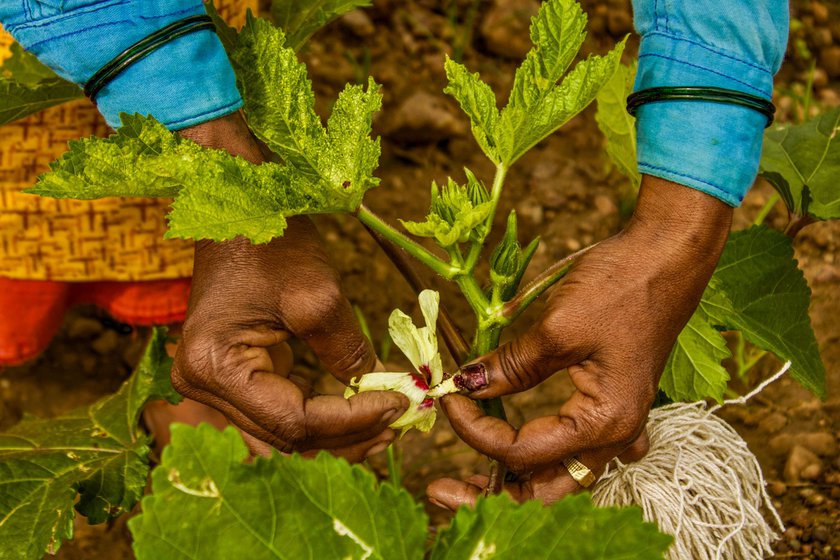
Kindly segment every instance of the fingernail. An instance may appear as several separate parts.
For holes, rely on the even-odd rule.
[[[481,363],[473,363],[462,367],[459,374],[455,375],[453,380],[457,388],[462,391],[470,393],[478,390],[488,385],[488,381],[486,367]]]
[[[383,415],[382,420],[385,423],[389,425],[396,421],[403,415],[405,411],[400,409],[391,409]]]
[[[430,503],[438,507],[440,507],[448,510],[449,508],[441,502],[435,499],[436,498],[429,497],[428,499]]]
[[[366,452],[366,458],[368,458],[379,453],[383,451],[390,445],[391,441],[385,441],[375,445]]]

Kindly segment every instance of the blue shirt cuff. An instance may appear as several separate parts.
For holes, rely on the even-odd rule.
[[[123,112],[150,114],[171,130],[178,130],[199,124],[234,112],[242,106],[242,99],[236,87],[236,79],[226,54],[217,36],[212,31],[198,31],[166,44],[147,57],[124,70],[97,95],[96,101],[99,109],[110,125],[115,127],[119,125],[119,114]]]
[[[720,199],[732,206],[738,206],[755,180],[760,159],[766,117],[756,110],[728,104],[696,101],[670,101],[645,104],[637,112],[638,165],[641,172],[657,176],[695,188]],[[772,94],[773,76],[770,70],[721,50],[689,39],[657,32],[644,35],[641,45],[635,91],[664,86],[703,86],[730,89],[770,99]]]
[[[18,3],[0,7],[0,18],[8,31],[24,46],[64,78],[82,85],[99,69],[129,47],[157,30],[186,17],[207,14],[200,0],[75,0],[56,5],[36,3],[28,9]],[[234,74],[220,40],[212,31],[204,30],[185,35],[166,44],[126,69],[100,91],[96,98],[98,108],[111,126],[120,126],[119,114],[123,112],[149,114],[173,130],[189,127],[236,111],[242,104]]]

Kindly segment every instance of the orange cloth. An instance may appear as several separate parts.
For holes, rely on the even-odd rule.
[[[190,283],[190,279],[142,282],[95,282],[75,283],[17,280],[0,278],[0,366],[18,365],[36,357],[44,351],[62,323],[66,311],[74,305],[88,303],[100,306],[121,322],[136,325],[170,324],[182,322],[185,318]]]
[[[192,269],[192,242],[164,240],[165,214],[170,201],[147,199],[106,199],[94,201],[58,200],[23,194],[21,190],[34,184],[38,175],[48,170],[48,164],[67,150],[67,141],[93,135],[102,136],[111,132],[92,104],[86,100],[77,100],[0,127],[0,366],[21,363],[32,358],[45,349],[63,321],[65,310],[78,303],[93,303],[105,309],[120,321],[138,325],[165,324],[183,321]],[[244,22],[247,9],[258,12],[258,0],[215,0],[219,13],[233,26],[240,27]],[[0,63],[8,57],[12,38],[0,28]]]

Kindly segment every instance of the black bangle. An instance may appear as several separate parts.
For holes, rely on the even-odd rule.
[[[737,105],[758,111],[767,118],[768,128],[773,122],[776,109],[772,102],[760,97],[733,90],[713,87],[657,87],[639,91],[629,96],[627,100],[627,111],[634,117],[639,107],[647,103],[652,103],[664,101],[704,101]]]
[[[144,58],[165,44],[187,34],[203,30],[216,30],[214,23],[208,15],[195,15],[175,22],[153,33],[131,46],[105,65],[92,76],[84,86],[84,94],[93,101],[97,94],[120,73],[133,64]]]

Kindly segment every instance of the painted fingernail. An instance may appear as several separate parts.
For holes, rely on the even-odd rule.
[[[375,445],[366,452],[366,458],[368,458],[379,453],[383,451],[390,445],[391,441],[385,441]]]
[[[486,367],[481,363],[473,363],[462,367],[459,374],[455,375],[453,380],[457,388],[464,392],[474,392],[488,385],[488,381]]]

